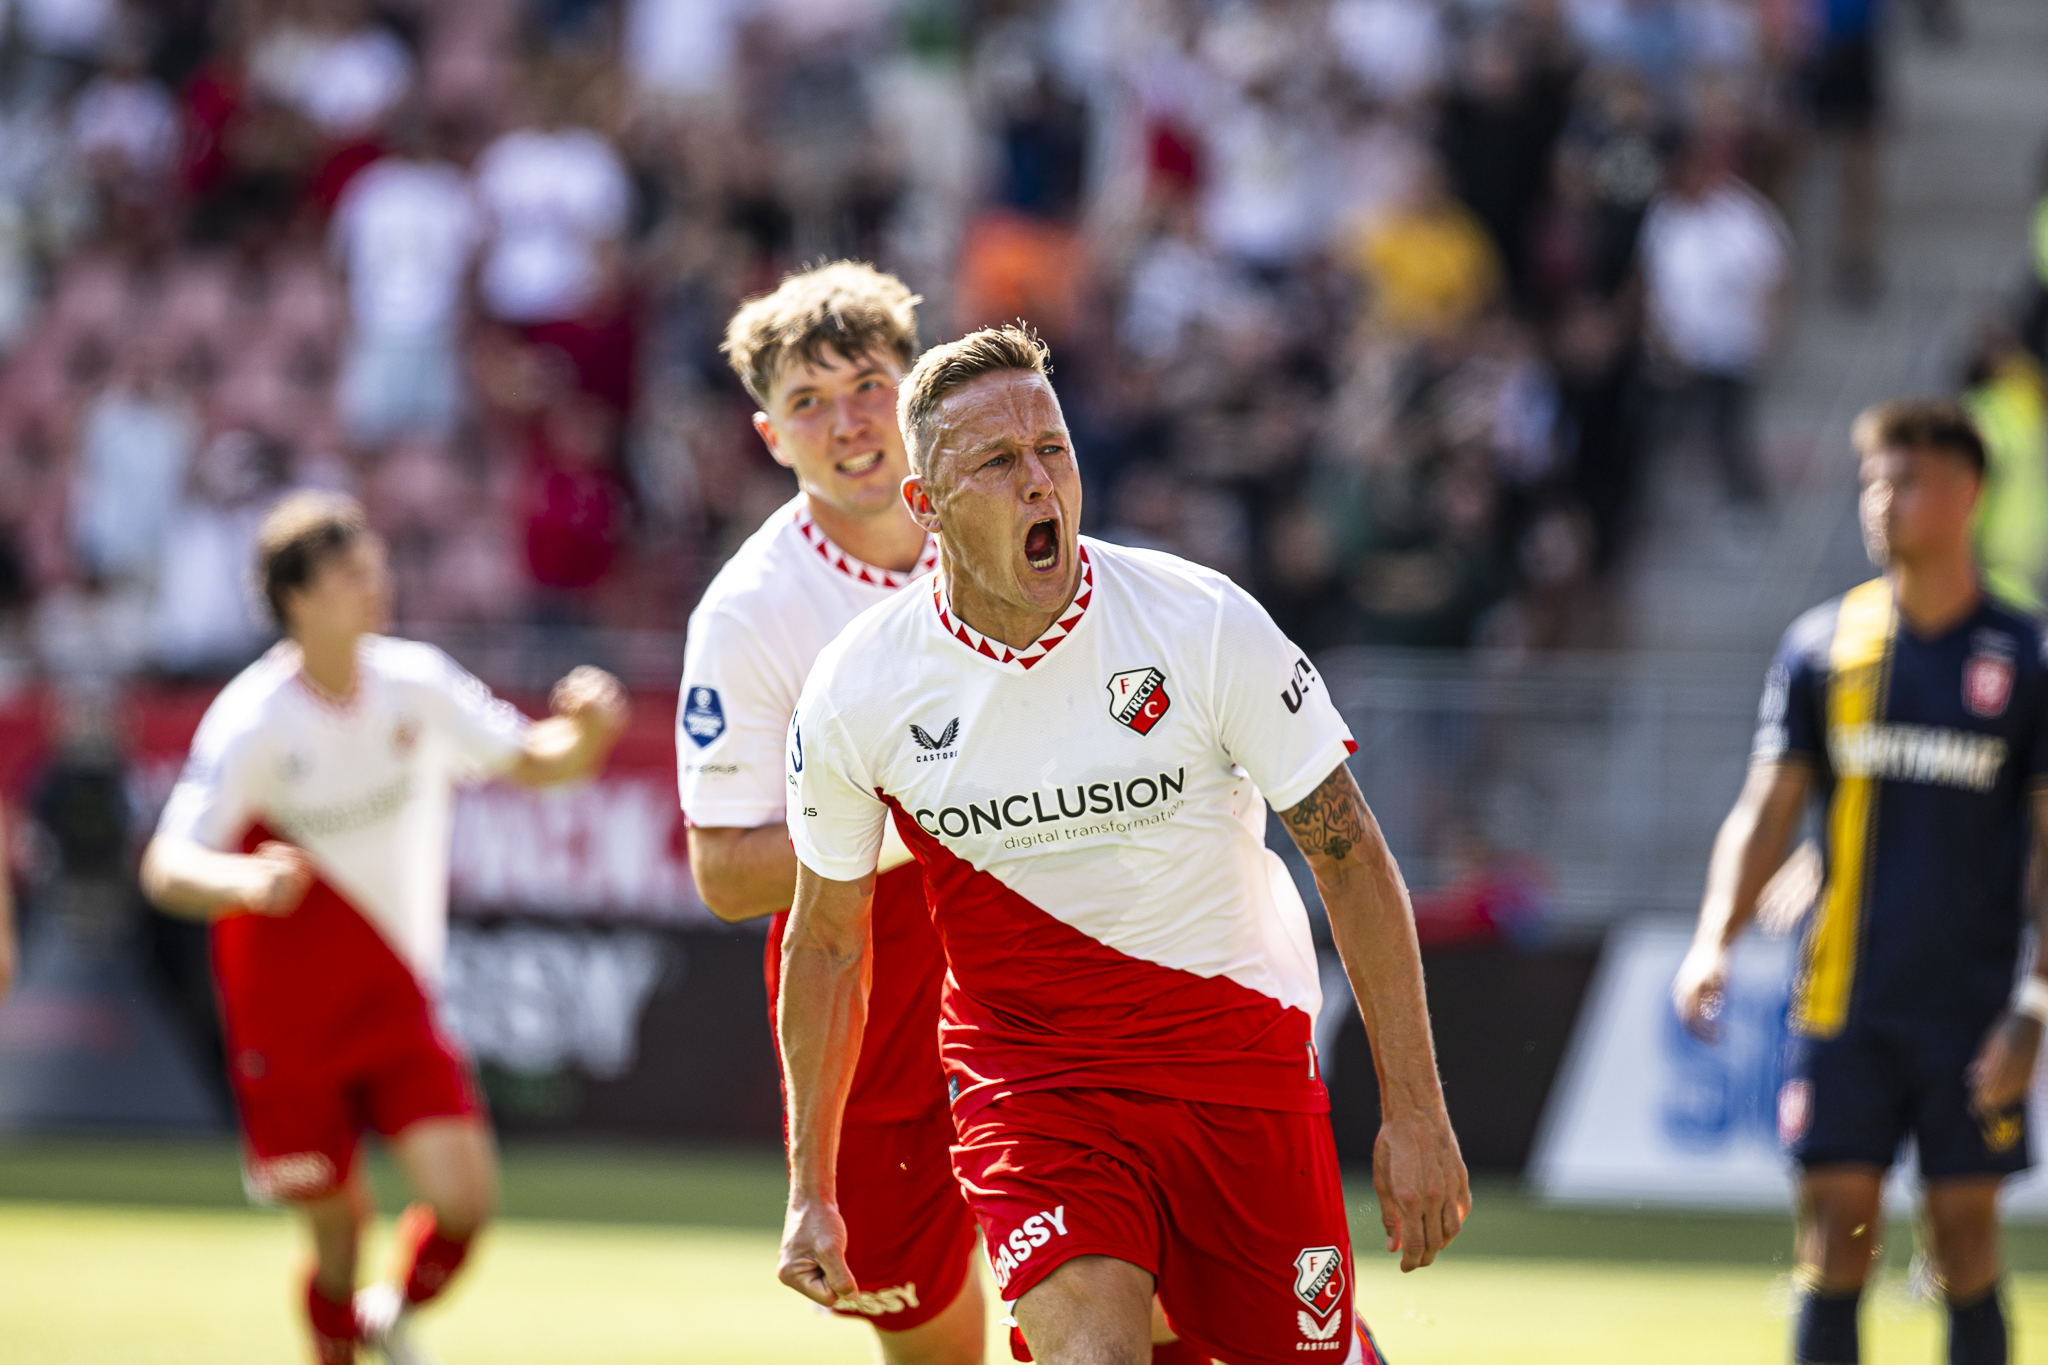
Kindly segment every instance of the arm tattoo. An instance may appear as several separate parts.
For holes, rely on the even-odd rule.
[[[1347,766],[1340,764],[1307,798],[1280,814],[1303,854],[1311,858],[1321,856],[1341,861],[1366,840],[1369,816],[1361,793]]]

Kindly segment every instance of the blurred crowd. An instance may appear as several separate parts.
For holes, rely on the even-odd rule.
[[[748,426],[750,404],[715,349],[732,307],[802,263],[849,254],[898,272],[922,295],[926,341],[1021,316],[1046,336],[1088,481],[1088,530],[1181,553],[1239,576],[1306,645],[1598,644],[1605,587],[1629,552],[1646,452],[1680,440],[1712,456],[1730,517],[1756,516],[1769,496],[1750,428],[1755,385],[1779,322],[1791,247],[1774,201],[1809,130],[1869,135],[1872,0],[197,0],[12,0],[0,70],[0,668],[211,676],[239,665],[267,638],[242,579],[254,519],[291,485],[353,488],[390,541],[405,627],[676,629],[721,557],[791,490]]]

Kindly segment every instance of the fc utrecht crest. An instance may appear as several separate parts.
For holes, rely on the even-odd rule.
[[[1163,685],[1166,675],[1156,667],[1146,667],[1115,673],[1106,685],[1109,696],[1109,709],[1113,719],[1142,735],[1148,733],[1170,708],[1171,700]]]
[[[1337,1247],[1327,1246],[1302,1250],[1295,1259],[1296,1275],[1294,1293],[1319,1318],[1326,1316],[1343,1300],[1346,1287],[1342,1255]]]

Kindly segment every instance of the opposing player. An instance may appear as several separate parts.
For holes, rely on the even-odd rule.
[[[1870,409],[1856,423],[1865,542],[1884,575],[1804,615],[1788,629],[1766,685],[1750,775],[1716,842],[1695,942],[1673,987],[1679,1017],[1709,1039],[1723,999],[1728,956],[1811,799],[1821,808],[1826,882],[1804,945],[1790,1017],[1795,1048],[1777,1105],[1781,1133],[1800,1168],[1798,1258],[1803,1286],[1793,1357],[1813,1365],[1842,1365],[1859,1360],[1858,1305],[1875,1249],[1883,1178],[1909,1133],[1917,1142],[1928,1234],[1949,1310],[1949,1358],[1953,1365],[2002,1365],[2009,1357],[1995,1207],[2001,1180],[2029,1165],[2024,1103],[2048,1009],[2048,934],[2043,934],[2015,995],[2031,855],[2033,920],[2048,921],[2048,680],[2041,627],[1983,594],[1969,533],[1986,457],[1968,417],[1949,403],[1899,402]]]
[[[464,1054],[436,1025],[434,991],[444,947],[452,787],[464,778],[495,774],[538,786],[574,779],[600,767],[625,719],[623,692],[607,673],[579,667],[554,688],[552,718],[532,724],[434,647],[381,636],[391,598],[382,545],[350,498],[297,493],[272,510],[259,530],[259,581],[287,638],[229,684],[210,706],[142,864],[144,889],[165,910],[211,921],[214,971],[252,1193],[296,1205],[309,1225],[316,1259],[304,1297],[319,1362],[344,1365],[370,1344],[397,1365],[421,1359],[406,1330],[414,1309],[435,1297],[462,1264],[495,1199],[495,1160],[486,1117]],[[354,1157],[364,1128],[377,1130],[420,1199],[401,1219],[396,1279],[355,1292],[359,1232],[371,1205]]]
[[[797,697],[819,651],[857,614],[920,581],[936,565],[937,545],[909,515],[898,492],[908,466],[895,418],[897,386],[916,353],[916,299],[898,280],[864,265],[842,261],[793,275],[732,317],[723,349],[760,408],[754,423],[772,455],[795,472],[800,491],[746,542],[716,576],[690,619],[677,725],[678,770],[693,874],[707,906],[730,922],[772,915],[765,963],[772,1011],[777,994],[785,914],[795,892],[796,864],[785,822],[782,744]],[[876,887],[872,1027],[860,1054],[837,1158],[860,1291],[834,1303],[835,1311],[871,1322],[889,1362],[970,1365],[983,1359],[985,1331],[980,1289],[972,1271],[977,1235],[948,1162],[953,1132],[936,1048],[943,959],[919,874],[899,841],[884,853]]]
[[[941,1051],[959,1134],[953,1158],[1028,1351],[1044,1363],[1146,1361],[1155,1290],[1169,1326],[1201,1356],[1243,1364],[1377,1359],[1352,1310],[1349,1234],[1312,1027],[1320,996],[1307,916],[1281,863],[1263,846],[1264,802],[1271,800],[1312,865],[1373,1040],[1385,1116],[1374,1163],[1389,1240],[1407,1270],[1432,1262],[1469,1211],[1468,1185],[1436,1076],[1412,914],[1397,870],[1344,762],[1354,747],[1315,670],[1250,598],[1223,577],[1177,559],[1078,538],[1081,491],[1073,449],[1035,337],[1005,327],[928,351],[905,383],[898,407],[913,472],[902,487],[915,520],[940,541],[939,577],[864,614],[819,657],[786,739],[791,834],[801,866],[785,946],[780,1032],[789,1091],[792,1180],[781,1276],[822,1303],[856,1291],[833,1156],[866,1025],[877,861],[892,828],[921,861],[948,966]]]

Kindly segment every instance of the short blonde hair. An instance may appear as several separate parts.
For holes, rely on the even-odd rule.
[[[858,261],[836,261],[788,275],[773,292],[747,300],[730,319],[721,350],[753,399],[765,408],[781,369],[795,360],[816,364],[825,346],[849,360],[885,354],[907,370],[917,353],[916,307],[922,300],[894,276]]]
[[[306,587],[322,564],[350,546],[369,529],[364,509],[356,499],[340,493],[308,490],[286,495],[269,510],[258,527],[255,571],[257,584],[279,629],[290,629],[285,607],[286,594]]]
[[[1049,347],[1027,326],[1019,324],[983,329],[925,352],[898,391],[898,418],[912,469],[921,476],[928,473],[930,455],[937,436],[937,412],[945,397],[973,380],[992,373],[1011,371],[1032,373],[1050,379]]]

